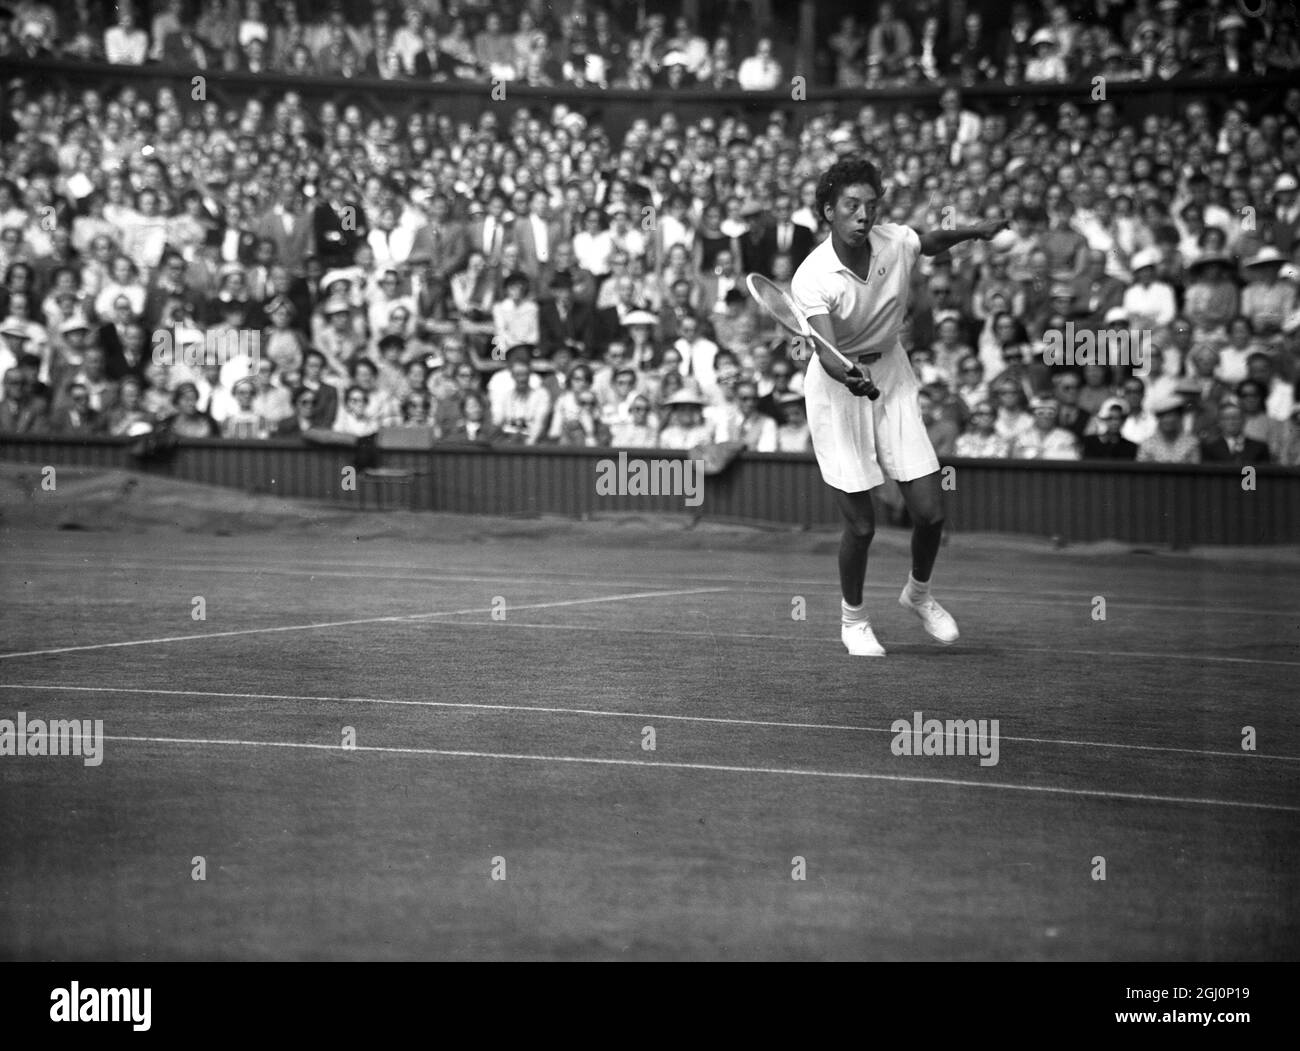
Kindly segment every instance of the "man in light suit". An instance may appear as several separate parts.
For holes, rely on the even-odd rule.
[[[561,224],[551,217],[548,195],[543,190],[537,190],[530,196],[528,212],[517,217],[513,226],[514,242],[519,246],[519,265],[522,270],[535,280],[539,277],[542,267],[550,263],[555,247],[562,238]]]
[[[314,245],[314,233],[311,219],[300,207],[302,196],[295,180],[284,180],[279,186],[277,199],[270,209],[256,219],[251,231],[257,238],[271,241],[275,246],[275,259],[287,266],[296,274],[303,273],[304,261]]]

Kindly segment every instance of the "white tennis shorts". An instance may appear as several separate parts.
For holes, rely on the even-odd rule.
[[[858,397],[826,374],[816,356],[811,357],[805,377],[805,395],[809,427],[815,453],[824,481],[833,488],[853,494],[881,486],[887,477],[903,483],[939,471],[939,463],[923,421],[915,388],[910,385],[892,391],[882,388],[880,398],[874,402],[865,397]]]

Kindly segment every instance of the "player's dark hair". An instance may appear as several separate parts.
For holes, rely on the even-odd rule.
[[[818,183],[815,200],[819,216],[824,216],[827,206],[833,208],[837,203],[844,189],[850,186],[864,184],[870,186],[879,196],[883,196],[883,189],[878,169],[871,161],[860,158],[845,158],[834,163],[821,177]]]

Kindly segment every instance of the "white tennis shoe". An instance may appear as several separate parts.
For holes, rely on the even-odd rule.
[[[944,645],[951,645],[959,639],[959,631],[953,617],[929,594],[918,600],[914,600],[909,593],[909,589],[906,585],[899,598],[900,605],[912,611],[919,617],[926,632],[938,642]]]
[[[866,619],[849,624],[842,624],[841,638],[851,656],[882,657],[886,655],[886,651],[876,638],[870,624]]]

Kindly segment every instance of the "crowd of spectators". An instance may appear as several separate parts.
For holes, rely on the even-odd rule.
[[[137,435],[160,427],[185,437],[364,436],[384,428],[423,427],[438,440],[689,448],[734,441],[761,452],[809,448],[800,394],[804,356],[747,297],[742,275],[755,270],[783,284],[827,231],[814,205],[817,176],[842,155],[868,154],[888,179],[883,220],[933,228],[1010,215],[1012,228],[990,243],[968,243],[917,267],[905,342],[919,378],[932,437],[940,455],[1300,462],[1300,414],[1295,393],[1300,326],[1300,89],[1271,112],[1254,112],[1247,100],[1190,101],[1176,113],[1128,117],[1114,102],[975,112],[948,88],[936,113],[863,105],[850,120],[814,106],[779,109],[752,124],[730,114],[686,123],[671,111],[635,119],[618,139],[564,104],[531,109],[487,105],[473,123],[418,109],[407,119],[329,102],[309,107],[295,91],[227,111],[215,101],[193,103],[172,89],[65,92],[10,83],[0,125],[0,432]],[[1049,351],[1082,330],[1098,332],[1097,346],[1150,345],[1149,376],[1115,358],[1096,364],[1054,362]]]
[[[471,0],[411,0],[362,6],[350,14],[341,3],[163,0],[150,16],[122,2],[109,19],[93,0],[18,0],[0,22],[0,55],[67,57],[129,65],[157,63],[191,69],[375,79],[514,81],[539,86],[700,89],[788,90],[793,76],[849,88],[951,82],[962,85],[1055,83],[1105,77],[1120,81],[1205,76],[1254,77],[1300,69],[1300,44],[1294,23],[1272,11],[1267,0],[1245,6],[1219,0],[1076,0],[1068,2],[967,3],[961,24],[949,24],[949,5],[930,0],[899,3],[883,0],[867,15],[847,15],[815,44],[815,69],[799,69],[794,52],[797,5],[766,0],[731,0],[707,37],[690,17],[653,11],[591,0],[536,0],[497,6]]]

